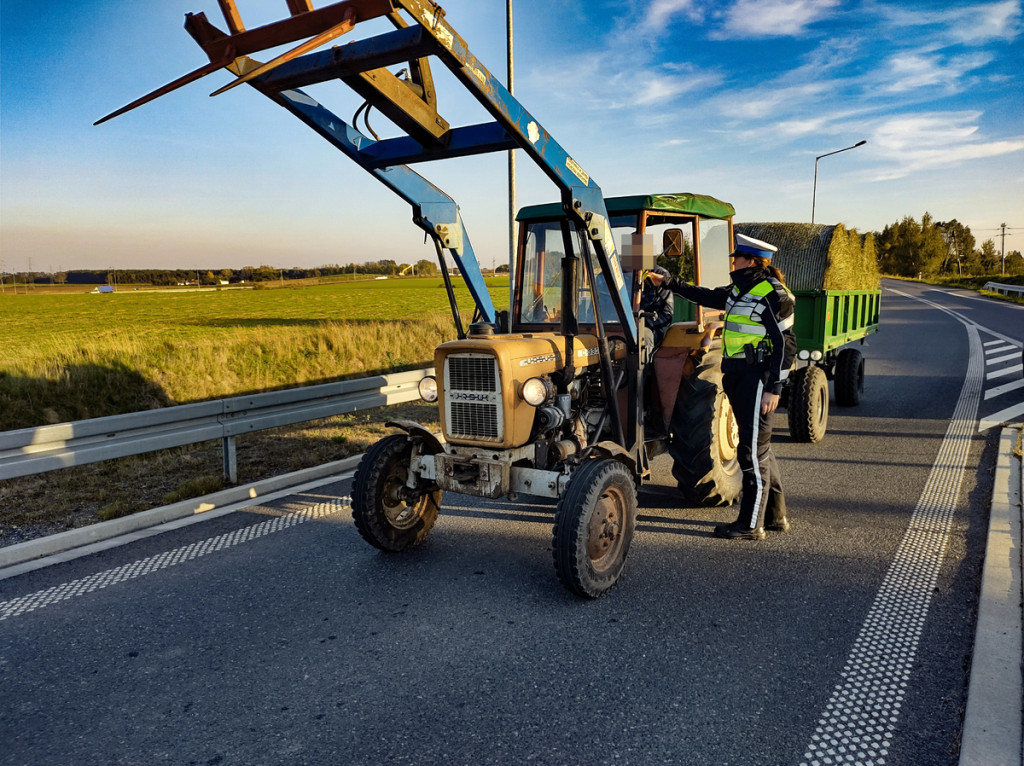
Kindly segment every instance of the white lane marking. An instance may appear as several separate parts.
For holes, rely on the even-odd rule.
[[[1009,367],[1000,370],[987,373],[986,378],[991,379],[1005,377],[1022,371],[1022,364]]]
[[[978,324],[964,315],[931,301],[891,288],[885,288],[893,293],[931,306],[952,316],[968,327],[974,327],[999,340],[985,342],[986,354],[1001,353],[1008,349],[1021,349],[1024,343]],[[978,421],[978,433],[983,432],[991,428],[1014,420],[1024,414],[1024,403],[1018,403],[1005,408]],[[993,380],[1024,372],[1024,364],[1016,364],[986,374],[986,380]],[[985,393],[986,400],[1017,389],[1021,385],[1019,381],[989,388]],[[999,348],[992,349],[988,347],[1000,343],[1005,344]],[[1004,361],[1011,361],[1017,358],[1016,353]]]
[[[984,398],[986,400],[993,398],[1020,388],[1024,387],[1024,378],[992,388],[986,390]]]
[[[6,601],[0,601],[0,621],[17,616],[125,581],[133,579],[173,566],[286,529],[307,521],[338,513],[348,507],[347,498],[339,498],[326,502],[322,502],[226,533],[90,575],[82,578]]]
[[[938,292],[948,297],[991,302],[997,302],[1004,307],[1014,309],[1024,309],[1024,307],[1020,304],[1004,301],[994,298],[972,294],[967,294],[958,292],[935,290],[929,290],[925,292]]]
[[[987,359],[986,364],[989,365],[999,364],[1012,361],[1015,361],[1020,358],[1020,350],[1014,350],[1013,353],[999,357]],[[996,353],[1008,349],[993,349],[988,353]]]
[[[807,748],[801,766],[825,766],[835,764],[877,765],[885,763],[915,662],[917,650],[935,584],[939,574],[969,452],[981,394],[983,359],[978,329],[974,323],[966,323],[970,352],[967,374],[956,408],[910,523],[841,673],[844,682],[837,684]]]
[[[1021,402],[991,414],[981,421],[979,425],[979,431],[983,431],[989,428],[1017,420],[1020,416],[1024,415],[1024,402]]]

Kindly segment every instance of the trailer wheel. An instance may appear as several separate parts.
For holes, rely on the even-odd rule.
[[[366,452],[355,473],[352,496],[352,513],[356,528],[362,537],[373,546],[388,552],[400,552],[419,544],[431,530],[437,518],[443,493],[437,489],[426,488],[413,494],[406,486],[413,444],[405,434],[394,434],[381,439]]]
[[[797,442],[815,443],[821,440],[825,435],[827,427],[829,399],[827,375],[820,367],[810,366],[796,370],[792,377],[789,412],[789,425],[792,438]]]
[[[834,387],[836,404],[840,406],[856,406],[859,402],[864,389],[865,365],[863,356],[858,349],[849,348],[840,351],[837,358],[834,377]]]
[[[707,354],[690,380],[684,380],[673,412],[671,426],[672,435],[669,448],[673,461],[673,475],[687,502],[700,506],[731,505],[740,494],[742,477],[737,457],[738,427],[733,411],[721,385],[720,354]]]
[[[596,458],[584,462],[575,472],[556,509],[552,545],[555,568],[559,579],[568,590],[580,596],[591,598],[599,597],[617,582],[623,570],[636,524],[637,502],[634,477],[626,466],[612,459]]]

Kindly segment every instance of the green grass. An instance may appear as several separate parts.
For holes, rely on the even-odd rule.
[[[0,431],[73,420],[415,367],[431,363],[435,345],[456,336],[441,277],[347,282],[290,289],[181,291],[126,291],[113,294],[5,294],[0,297],[0,319],[7,353],[0,359]],[[507,305],[507,277],[488,280],[495,305]],[[456,278],[456,291],[464,323],[472,316],[472,299]]]

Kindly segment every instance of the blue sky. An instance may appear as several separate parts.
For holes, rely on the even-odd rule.
[[[815,220],[874,232],[905,216],[958,220],[971,226],[980,243],[1007,223],[1006,250],[1024,249],[1024,21],[1021,0],[974,3],[858,0],[620,0],[515,0],[516,96],[609,195],[661,192],[708,193],[735,204],[738,221],[810,221],[815,156],[867,140],[867,145],[819,161]],[[232,76],[222,71],[96,128],[95,119],[207,61],[182,27],[185,12],[202,12],[224,28],[216,0],[102,0],[95,2],[5,0],[0,7],[0,265],[5,271],[83,268],[309,266],[390,258],[405,263],[434,256],[403,202],[281,109],[247,86],[210,98]],[[503,154],[422,165],[416,168],[456,198],[483,266],[507,261],[507,179]],[[505,68],[505,1],[447,0],[447,17],[486,66],[503,77]],[[484,114],[435,62],[441,113],[454,125],[483,121]],[[518,193],[520,205],[557,199],[556,189],[521,155]],[[249,28],[286,16],[285,0],[237,0]],[[360,102],[339,83],[311,88],[312,95],[347,119]],[[370,120],[381,135],[396,134],[378,114]]]

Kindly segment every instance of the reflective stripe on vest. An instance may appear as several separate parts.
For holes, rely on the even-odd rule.
[[[747,294],[739,295],[739,289],[734,286],[726,302],[725,326],[722,335],[723,349],[726,357],[744,356],[744,346],[749,345],[755,346],[763,340],[771,347],[765,328],[761,321],[762,313],[769,306],[763,298],[775,289],[767,279],[755,285]]]

